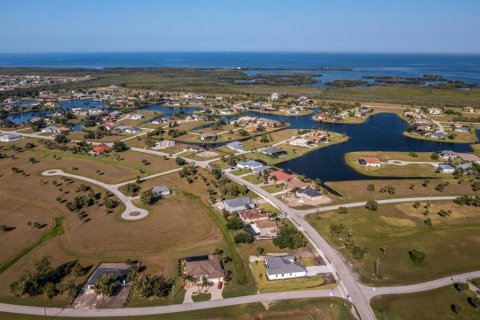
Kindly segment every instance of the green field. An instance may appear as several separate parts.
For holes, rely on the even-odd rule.
[[[408,284],[421,282],[457,273],[477,270],[480,263],[480,257],[472,252],[472,248],[480,246],[480,207],[457,206],[451,202],[432,202],[430,207],[428,216],[432,222],[432,226],[427,226],[424,222],[425,202],[416,210],[411,203],[403,203],[395,205],[379,205],[378,212],[370,211],[362,207],[356,208],[349,208],[347,214],[339,214],[335,212],[323,214],[312,214],[306,217],[311,225],[348,259],[354,263],[354,272],[359,274],[361,280],[369,284],[376,285]],[[362,260],[356,260],[346,244],[350,238],[355,246],[367,248],[367,253]],[[418,264],[413,263],[409,255],[409,251],[414,249],[419,250],[426,254],[424,261]],[[332,235],[330,229],[331,224],[343,224],[345,228],[340,234]],[[452,210],[451,216],[442,219],[437,213],[441,210],[448,210]],[[351,230],[351,239],[347,234]]]

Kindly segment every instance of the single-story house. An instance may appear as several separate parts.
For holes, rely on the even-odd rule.
[[[278,235],[278,228],[277,224],[273,221],[269,220],[260,220],[255,222],[254,222],[246,226],[246,231],[252,234],[257,240],[260,239],[271,239]]]
[[[165,185],[160,185],[152,188],[153,197],[156,198],[160,198],[171,194],[171,190]]]
[[[260,167],[252,168],[251,171],[256,174],[263,174],[264,172],[268,172],[274,169],[271,168],[273,167],[267,166],[262,166]]]
[[[443,110],[439,108],[429,108],[428,111],[429,114],[434,115],[441,115],[443,112]]]
[[[227,210],[230,213],[244,210],[255,207],[255,204],[251,198],[245,196],[239,198],[231,199],[223,201],[223,208]]]
[[[461,126],[457,126],[459,125],[455,126],[454,127],[454,131],[457,132],[464,133],[468,133],[470,132],[470,128],[469,127]]]
[[[110,146],[104,145],[95,145],[97,146],[93,146],[90,152],[91,155],[98,155],[106,153],[111,151],[112,148]]]
[[[132,114],[130,117],[130,119],[135,120],[143,119],[144,117],[144,115],[142,114]]]
[[[58,129],[58,127],[54,126],[48,126],[43,128],[42,127],[41,132],[48,133],[56,133]]]
[[[213,141],[217,139],[217,134],[213,133],[204,133],[206,134],[202,134],[200,138],[203,141]]]
[[[244,128],[246,129],[243,129],[249,132],[256,132],[258,129],[258,125],[254,124],[252,125],[250,125]]]
[[[474,113],[475,112],[475,108],[469,106],[465,106],[463,109],[464,112]]]
[[[283,171],[278,170],[271,172],[269,175],[269,179],[278,182],[278,183],[285,182],[289,181],[297,177],[295,176],[297,175],[287,173]]]
[[[457,157],[458,156],[456,152],[449,150],[444,150],[440,152],[439,155],[442,159],[447,160],[453,159]]]
[[[310,187],[308,187],[304,189],[297,189],[296,192],[295,191],[297,197],[313,200],[318,200],[322,198],[323,196],[320,192]]]
[[[455,169],[455,168],[446,163],[442,163],[438,165],[438,168],[441,173],[446,173],[451,174],[449,173],[454,173]]]
[[[155,143],[154,149],[164,149],[175,146],[176,144],[176,142],[171,140],[163,140]]]
[[[196,145],[186,145],[184,149],[183,150],[185,151],[200,152],[204,150],[205,149],[200,146]]]
[[[291,190],[297,189],[301,189],[309,187],[311,185],[301,180],[297,177],[295,176],[293,179],[289,180],[286,187]]]
[[[185,261],[184,273],[189,276],[193,277],[194,281],[201,282],[206,279],[215,283],[222,282],[224,281],[224,271],[217,256],[211,255],[206,255],[204,256],[197,256],[187,257],[184,259]]]
[[[305,266],[297,262],[294,256],[288,255],[290,256],[269,256],[265,257],[266,275],[269,280],[273,280],[286,279],[306,277],[307,273],[307,270]]]
[[[253,209],[249,209],[243,210],[238,212],[238,217],[245,223],[251,223],[260,220],[264,220],[268,219],[268,215],[265,213],[259,208],[251,208]]]
[[[0,141],[3,142],[9,142],[18,140],[22,138],[22,135],[15,133],[6,133],[8,134],[4,134],[0,135]]]
[[[419,113],[411,111],[408,111],[404,113],[404,117],[409,118],[415,119],[423,117],[419,114]]]
[[[242,150],[244,146],[244,144],[238,141],[234,141],[227,144],[226,147],[232,150],[237,151]]]
[[[248,161],[238,162],[237,165],[238,168],[243,169],[250,169],[259,168],[264,166],[264,164],[254,160],[250,160]]]
[[[136,127],[127,127],[124,131],[128,133],[137,133],[141,131],[142,130]]]
[[[289,154],[285,151],[277,147],[273,146],[271,147],[270,147],[260,150],[260,153],[271,156],[272,157],[277,158],[288,155]]]
[[[313,143],[310,139],[298,138],[299,139],[295,139],[288,142],[290,145],[306,147],[312,144]]]
[[[105,275],[109,275],[113,274],[116,277],[117,285],[125,286],[127,282],[130,273],[130,269],[128,265],[124,263],[101,263],[98,267],[90,277],[85,285],[88,290],[93,290],[98,281]]]
[[[110,131],[115,129],[117,127],[112,123],[107,123],[103,125],[106,129]]]
[[[358,160],[358,161],[361,166],[374,167],[380,167],[381,165],[380,159],[377,157],[365,157]]]
[[[437,139],[444,139],[448,136],[445,132],[437,131],[435,132],[434,132],[430,134],[430,138]]]

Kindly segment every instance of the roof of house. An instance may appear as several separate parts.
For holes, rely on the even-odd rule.
[[[111,150],[111,147],[106,145],[97,145],[92,147],[92,151],[98,153],[103,153],[108,151]]]
[[[441,169],[444,170],[449,170],[454,169],[453,167],[446,163],[441,163],[437,166]]]
[[[363,160],[364,162],[368,164],[369,163],[380,163],[380,159],[377,157],[364,157],[358,160]]]
[[[250,198],[245,196],[246,197],[242,197],[233,199],[225,200],[223,203],[228,206],[233,208],[245,206],[249,206],[255,203]]]
[[[4,134],[0,135],[3,139],[7,139],[11,140],[14,139],[18,139],[22,137],[20,134],[14,133],[6,133],[8,134]]]
[[[206,134],[202,134],[201,138],[202,136],[202,138],[217,137],[217,134],[213,133],[204,133]]]
[[[206,256],[201,256],[189,257],[185,258],[186,263],[185,266],[185,273],[192,276],[196,277],[207,276],[207,278],[219,278],[224,276],[224,272],[218,259],[218,257],[211,255]]]
[[[237,148],[241,148],[245,145],[244,144],[238,141],[234,141],[227,144],[228,147]]]
[[[296,193],[305,195],[311,197],[317,197],[322,195],[321,193],[314,189],[310,187],[308,187],[304,189],[300,189],[296,191]]]
[[[277,147],[273,146],[271,147],[266,148],[262,150],[261,149],[261,153],[268,154],[272,155],[281,153],[285,153],[287,152]]]
[[[257,161],[253,160],[249,160],[249,161],[238,162],[237,165],[249,167],[262,167],[263,165],[263,164]]]
[[[271,172],[269,176],[270,178],[275,177],[277,181],[284,181],[295,178],[296,177],[294,174],[290,174],[283,171],[277,170],[272,172]]]
[[[252,208],[254,209],[249,209],[243,210],[239,212],[238,213],[239,218],[243,220],[252,220],[267,219],[267,214],[263,213],[261,209],[259,208]]]
[[[267,265],[267,272],[269,275],[273,275],[289,273],[306,272],[306,267],[303,265],[295,261],[295,256],[268,256],[264,258]]]
[[[94,285],[105,275],[113,274],[116,275],[117,279],[126,280],[130,272],[128,265],[124,263],[102,263],[94,272],[88,280],[86,284],[89,286]]]
[[[255,222],[259,229],[270,228],[277,228],[277,224],[273,221],[271,220],[265,219],[263,220],[259,220]]]
[[[258,174],[268,170],[272,170],[272,167],[263,165],[264,166],[259,167],[255,167],[251,169],[252,171],[253,172]]]
[[[159,193],[171,192],[169,187],[165,185],[158,185],[160,186],[156,186],[152,188],[152,191],[154,194]]]

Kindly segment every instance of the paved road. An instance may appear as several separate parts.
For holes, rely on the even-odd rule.
[[[266,301],[274,301],[292,299],[317,298],[336,297],[341,297],[339,290],[335,288],[331,290],[289,291],[290,292],[270,293],[230,298],[193,303],[181,304],[166,306],[130,308],[106,309],[91,309],[53,308],[48,308],[28,306],[21,306],[9,304],[0,304],[0,312],[20,313],[25,314],[45,316],[72,317],[113,317],[136,316],[142,316],[156,314],[162,314],[214,308]]]
[[[480,278],[480,271],[471,272],[462,274],[454,275],[442,278],[427,282],[410,285],[401,286],[383,287],[374,288],[363,285],[360,286],[367,296],[369,300],[376,296],[382,295],[397,294],[403,294],[419,292],[440,288],[446,286],[451,285],[456,282],[467,282],[467,280],[476,278]]]
[[[62,170],[56,169],[52,169],[43,172],[42,175],[47,176],[64,176],[86,181],[99,186],[109,191],[119,198],[119,200],[123,202],[125,206],[125,210],[121,215],[122,218],[126,220],[138,220],[143,218],[148,215],[148,211],[144,209],[136,207],[132,202],[131,199],[118,190],[118,187],[104,183],[94,179],[82,176],[66,173]]]

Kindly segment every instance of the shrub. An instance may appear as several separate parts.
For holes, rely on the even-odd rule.
[[[427,255],[423,252],[415,249],[413,249],[409,251],[409,254],[410,258],[414,263],[419,264],[423,262],[426,256]]]

